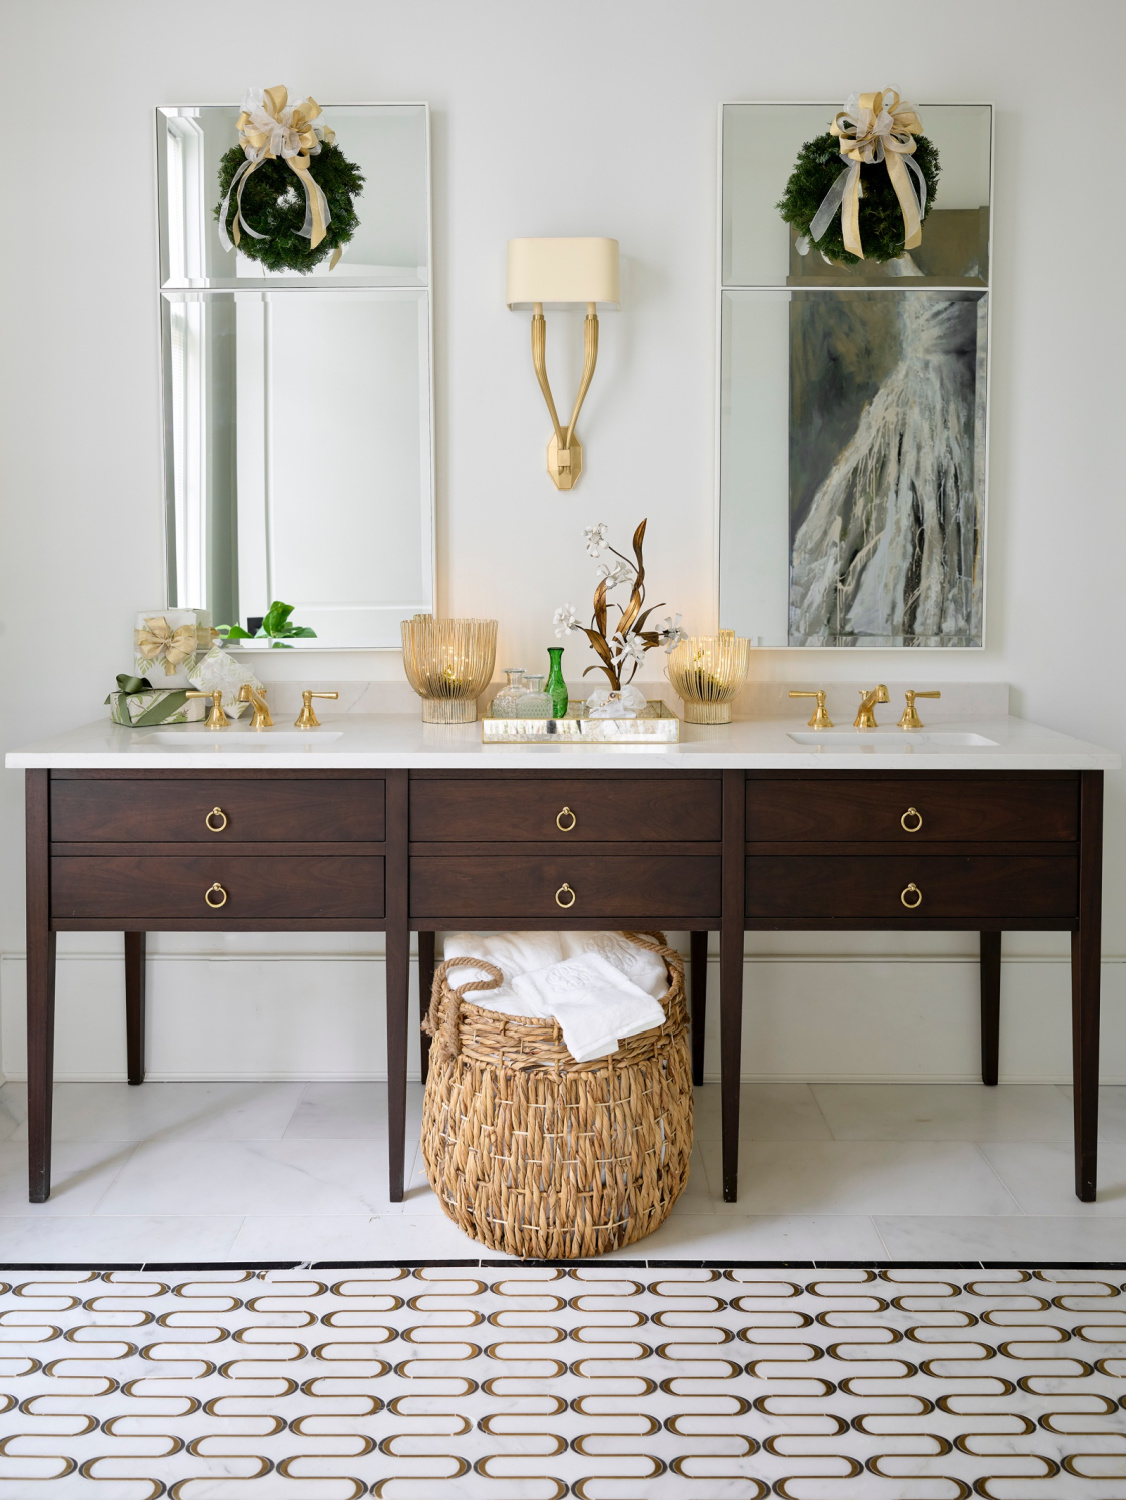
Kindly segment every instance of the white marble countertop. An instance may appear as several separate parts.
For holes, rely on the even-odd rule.
[[[287,725],[255,734],[237,723],[227,731],[210,731],[198,723],[167,730],[130,729],[100,720],[6,754],[8,768],[220,770],[261,769],[292,770],[396,769],[521,770],[633,769],[878,770],[1110,770],[1122,768],[1119,753],[1010,716],[946,720],[924,731],[904,732],[892,727],[866,732],[838,727],[817,744],[800,744],[791,735],[810,736],[804,717],[737,721],[727,726],[682,725],[678,745],[629,746],[483,745],[480,724],[438,726],[422,724],[418,715],[345,713],[324,717],[321,729],[299,733]],[[990,743],[954,744],[950,737],[979,736]]]

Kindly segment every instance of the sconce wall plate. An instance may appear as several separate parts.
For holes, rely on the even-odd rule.
[[[616,309],[620,303],[619,247],[616,240],[595,238],[511,239],[508,244],[507,302],[510,308],[532,307],[532,363],[555,429],[547,449],[547,472],[558,489],[571,490],[582,472],[583,451],[574,429],[594,373],[598,349],[598,304]],[[546,322],[543,306],[568,306],[585,303],[583,374],[569,423],[565,429],[559,419],[546,368]]]

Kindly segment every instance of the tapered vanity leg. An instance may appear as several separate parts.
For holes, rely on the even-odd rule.
[[[738,1162],[743,988],[745,900],[745,814],[746,788],[744,771],[723,771],[722,915],[720,939],[720,985],[722,1168],[724,1201],[735,1202],[738,1196]]]
[[[704,1057],[707,985],[708,931],[691,931],[690,937],[691,1054],[693,1086],[700,1087],[704,1081]]]
[[[389,1197],[391,1202],[402,1202],[404,1190],[405,1115],[409,994],[409,937],[407,891],[407,771],[388,771],[386,783],[387,813],[386,900],[386,1021]]]
[[[1081,772],[1079,897],[1077,929],[1072,933],[1072,1021],[1075,1147],[1075,1192],[1082,1202],[1096,1199],[1097,1163],[1101,949],[1103,772]]]
[[[1001,932],[981,931],[980,936],[980,961],[981,1072],[983,1084],[995,1086],[998,1082],[1001,961],[1001,948],[1002,936]]]
[[[51,1188],[51,1158],[56,938],[50,928],[48,791],[50,774],[45,770],[26,771],[27,1066],[28,1074],[29,1199],[33,1204],[47,1201]]]
[[[418,953],[419,1009],[420,1023],[428,1014],[435,967],[435,942],[436,934],[432,931],[419,931],[417,935]],[[425,1032],[420,1032],[420,1075],[423,1086],[427,1082],[431,1039]]]
[[[145,1069],[145,1043],[146,997],[145,980],[146,934],[142,932],[125,932],[124,939],[127,1054],[127,1075],[130,1086],[144,1083]]]

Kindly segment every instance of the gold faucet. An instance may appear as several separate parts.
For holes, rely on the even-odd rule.
[[[906,704],[904,712],[898,723],[898,727],[904,730],[918,730],[924,727],[915,707],[915,701],[917,697],[930,698],[940,698],[942,693],[938,690],[923,691],[913,690],[906,690],[905,694]]]
[[[791,690],[788,694],[790,698],[812,697],[816,699],[816,707],[812,716],[808,723],[808,727],[818,730],[833,728],[833,724],[826,709],[826,690],[806,691]]]
[[[307,729],[319,727],[320,723],[312,707],[312,699],[316,697],[336,700],[339,695],[337,691],[328,692],[309,690],[304,690],[302,694],[303,702],[303,707],[298,717],[295,721],[295,727],[302,729]]]
[[[240,702],[253,705],[253,714],[251,725],[252,730],[263,730],[273,726],[273,720],[265,699],[266,688],[260,692],[247,682],[240,686],[238,697]]]
[[[190,698],[212,699],[212,705],[205,722],[205,727],[212,730],[229,728],[230,720],[222,707],[222,690],[217,689],[212,691],[200,691],[190,690],[185,692],[185,697]]]
[[[877,687],[867,692],[860,690],[861,703],[853,727],[859,730],[868,730],[878,728],[873,708],[878,704],[885,704],[889,702],[889,696],[887,686],[880,683]]]

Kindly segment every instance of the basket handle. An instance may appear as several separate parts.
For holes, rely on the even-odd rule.
[[[452,1057],[457,1053],[457,1028],[461,1003],[468,992],[497,989],[503,984],[504,976],[502,970],[486,960],[470,956],[458,956],[443,961],[436,970],[433,982],[428,1013],[422,1024],[422,1031],[436,1040],[442,1030],[440,1051]],[[449,986],[449,999],[444,1028],[440,1028],[439,1015],[440,997],[450,970],[458,966],[484,969],[489,975],[489,979],[469,981],[459,987]]]
[[[654,952],[664,959],[683,983],[684,977],[684,961],[678,951],[667,944],[665,934],[659,931],[645,932],[624,931],[621,935],[638,946]]]

